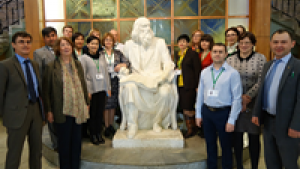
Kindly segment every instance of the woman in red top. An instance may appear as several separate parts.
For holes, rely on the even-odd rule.
[[[203,34],[205,35],[202,35],[200,42],[200,47],[201,53],[200,51],[199,57],[201,61],[201,66],[202,70],[209,66],[213,63],[211,56],[211,52],[210,52],[214,43],[213,37],[212,36],[208,34]]]

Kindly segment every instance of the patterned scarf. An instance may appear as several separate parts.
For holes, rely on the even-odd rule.
[[[71,60],[70,62],[71,64],[72,74],[70,74],[66,66],[60,57],[60,62],[62,67],[63,83],[63,114],[66,115],[70,116],[75,117],[77,125],[78,124],[85,123],[89,117],[88,109],[84,97],[85,99],[84,94],[82,89],[81,82],[78,76],[78,70],[76,69],[74,60],[71,56]]]

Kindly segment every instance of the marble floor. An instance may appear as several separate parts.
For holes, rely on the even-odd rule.
[[[2,122],[0,119],[1,124],[0,127],[0,169],[4,169],[5,158],[6,152],[6,129],[2,126]],[[24,149],[22,154],[22,158],[21,162],[20,169],[28,169],[28,148],[27,141],[24,146]],[[42,169],[58,169],[58,167],[53,164],[49,163],[43,156],[42,161],[42,165],[43,163]],[[264,169],[266,168],[264,163],[263,152],[263,146],[262,144],[262,149],[260,161],[259,165],[259,169]],[[248,160],[244,163],[245,169],[251,169],[251,167],[250,160]],[[194,138],[189,138],[192,139],[196,139]],[[300,163],[300,160],[297,162]],[[197,137],[199,136],[194,136]]]

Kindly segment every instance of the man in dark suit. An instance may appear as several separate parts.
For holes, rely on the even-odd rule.
[[[261,78],[262,78],[262,84],[259,89],[253,113],[252,122],[258,126],[264,123],[264,138],[265,158],[267,169],[282,169],[283,167],[286,169],[300,169],[297,165],[298,153],[298,149],[297,147],[299,143],[300,133],[300,61],[295,58],[291,55],[291,50],[294,46],[296,42],[292,39],[292,35],[287,30],[279,30],[274,32],[271,38],[270,46],[275,56],[273,60],[265,64],[263,70]]]
[[[15,56],[0,62],[0,114],[3,118],[3,124],[7,130],[7,152],[5,165],[5,169],[17,169],[20,164],[22,151],[26,136],[28,135],[27,139],[29,144],[29,169],[41,169],[42,132],[43,121],[44,117],[42,103],[40,99],[40,95],[41,91],[38,84],[40,84],[38,66],[36,62],[30,60],[29,57],[31,47],[32,39],[31,35],[22,31],[14,34],[12,38],[12,46],[15,51]]]
[[[47,64],[55,59],[56,56],[55,55],[53,48],[57,39],[57,31],[55,28],[51,27],[47,27],[42,30],[42,35],[44,40],[45,46],[44,46],[41,48],[36,50],[33,54],[33,60],[37,62],[39,66],[39,71],[41,81]],[[52,123],[48,123],[48,127],[52,144],[52,148],[57,151],[57,133],[55,128],[53,124]]]

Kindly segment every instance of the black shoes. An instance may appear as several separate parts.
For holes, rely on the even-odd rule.
[[[103,135],[97,134],[99,135],[91,135],[90,138],[91,143],[95,145],[104,144],[105,142],[105,141],[102,136]]]
[[[105,129],[104,134],[105,137],[110,138],[114,136],[116,132],[116,131],[112,125],[111,125]]]

